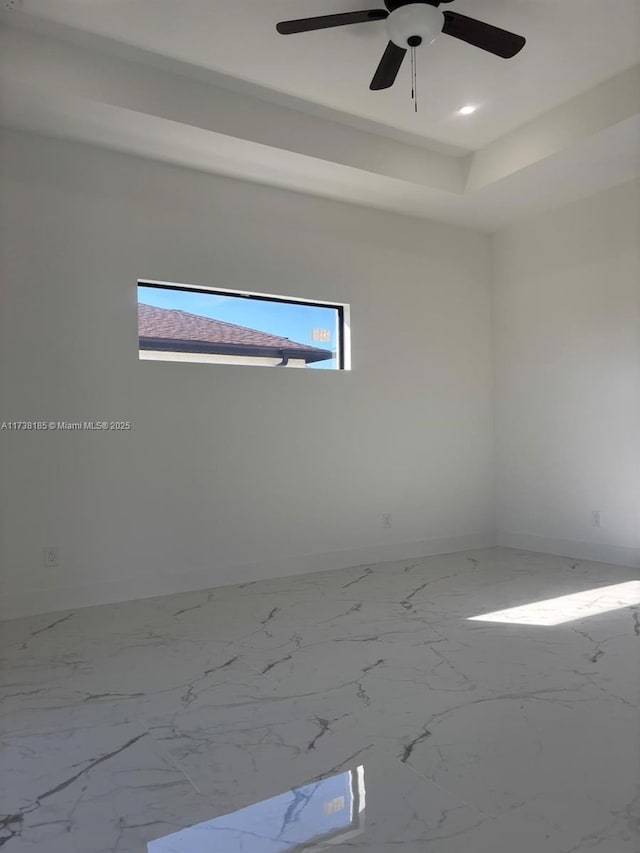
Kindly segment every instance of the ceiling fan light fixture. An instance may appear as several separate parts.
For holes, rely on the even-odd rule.
[[[445,21],[445,15],[435,7],[424,3],[411,3],[404,6],[399,7],[392,12],[386,20],[386,26],[389,38],[397,47],[407,49],[412,46],[411,41],[418,37],[423,44],[430,44],[435,41],[442,31]]]

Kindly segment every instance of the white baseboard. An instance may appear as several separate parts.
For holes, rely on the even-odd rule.
[[[493,531],[454,537],[381,545],[273,560],[237,566],[213,567],[197,571],[132,577],[91,584],[35,590],[12,594],[0,595],[0,620],[12,619],[27,616],[132,600],[148,598],[250,582],[396,561],[491,547],[496,544]]]
[[[496,545],[515,549],[532,551],[578,559],[636,568],[640,568],[640,548],[627,547],[602,543],[597,543],[575,540],[555,539],[505,531],[498,531],[496,537]]]

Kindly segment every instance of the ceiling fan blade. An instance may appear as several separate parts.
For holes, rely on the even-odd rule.
[[[370,85],[370,90],[379,90],[391,87],[395,81],[407,51],[403,48],[397,46],[390,40],[380,62]]]
[[[459,39],[503,58],[511,58],[521,51],[526,42],[525,38],[510,32],[455,12],[444,11],[445,23],[442,31],[446,34]]]
[[[366,10],[300,19],[282,22],[277,24],[276,28],[279,34],[292,34],[327,28],[336,27],[373,21],[385,20],[389,14],[386,10]]]

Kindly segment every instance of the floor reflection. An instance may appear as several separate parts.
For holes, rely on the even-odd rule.
[[[254,853],[315,853],[349,841],[362,833],[364,826],[365,802],[365,786],[364,767],[360,765],[356,768],[301,787],[226,815],[199,824],[148,843],[148,853]]]

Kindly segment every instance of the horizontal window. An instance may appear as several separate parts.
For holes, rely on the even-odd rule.
[[[205,288],[157,282],[139,281],[138,289],[139,357],[145,360],[157,360],[342,370],[350,367],[349,345],[348,306],[344,304],[320,302],[257,293]]]

